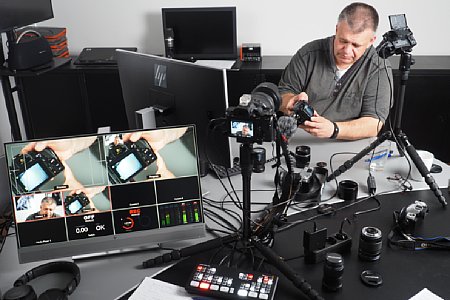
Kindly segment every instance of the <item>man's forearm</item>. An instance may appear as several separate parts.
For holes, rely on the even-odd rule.
[[[383,124],[384,123],[373,117],[361,117],[355,120],[340,122],[335,122],[339,128],[339,133],[337,137],[338,139],[351,140],[355,140],[370,137],[376,137]]]

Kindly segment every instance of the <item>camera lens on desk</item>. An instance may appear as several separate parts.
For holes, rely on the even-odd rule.
[[[327,253],[326,256],[324,266],[324,271],[322,283],[322,287],[330,291],[336,291],[342,288],[342,277],[344,270],[344,263],[343,259],[341,255],[337,253]]]
[[[253,172],[257,173],[261,173],[265,171],[266,156],[266,152],[264,148],[260,147],[256,147],[258,148],[253,148]]]
[[[360,259],[368,261],[375,261],[379,259],[381,254],[382,244],[382,234],[381,230],[375,227],[363,227],[361,231],[358,254]]]
[[[309,165],[310,161],[310,154],[311,150],[309,146],[305,146],[304,145],[300,146],[297,146],[296,149],[295,153],[296,155],[296,167],[299,168],[303,168]]]

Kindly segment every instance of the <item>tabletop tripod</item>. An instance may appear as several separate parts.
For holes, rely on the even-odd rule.
[[[178,259],[214,249],[219,249],[224,246],[234,244],[234,249],[236,249],[236,244],[240,244],[241,252],[247,256],[253,256],[253,248],[259,251],[261,263],[265,260],[276,268],[299,289],[304,294],[310,299],[314,299],[319,300],[323,299],[311,286],[310,284],[297,273],[278,255],[270,248],[262,242],[263,238],[261,232],[264,234],[265,230],[260,230],[262,226],[251,226],[252,222],[251,217],[251,177],[253,170],[253,164],[255,157],[253,150],[253,143],[247,142],[243,142],[240,146],[240,164],[242,177],[243,191],[243,204],[242,208],[243,214],[243,222],[242,231],[214,239],[165,254],[143,262],[143,267],[146,268],[155,266]],[[265,221],[272,222],[277,218],[264,217]],[[276,206],[275,211],[280,212],[281,206]],[[283,144],[285,154],[287,149],[287,144]],[[272,224],[264,224],[270,227]],[[281,138],[281,134],[278,134],[279,138]]]

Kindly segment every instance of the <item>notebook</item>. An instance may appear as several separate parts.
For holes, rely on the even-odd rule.
[[[115,54],[116,49],[122,49],[135,52],[137,51],[137,47],[104,47],[100,48],[96,47],[94,48],[84,48],[74,63],[76,65],[117,65]]]

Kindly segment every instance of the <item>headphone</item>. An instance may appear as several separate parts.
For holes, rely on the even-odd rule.
[[[64,300],[68,298],[68,295],[72,294],[80,282],[80,269],[74,262],[59,261],[57,262],[51,262],[34,268],[28,271],[14,282],[14,287],[5,292],[2,300],[18,300],[20,299],[33,300],[37,299],[42,300]],[[32,286],[27,284],[27,283],[36,278],[45,275],[52,273],[68,273],[72,275],[72,278],[65,288],[62,289],[58,288],[52,288],[47,290],[38,297]]]

